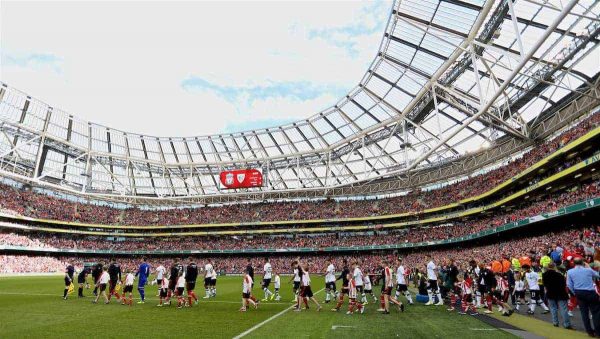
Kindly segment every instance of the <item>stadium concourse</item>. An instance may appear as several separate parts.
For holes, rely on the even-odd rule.
[[[600,1],[474,0],[394,0],[375,57],[356,87],[327,109],[300,120],[278,126],[210,135],[160,137],[130,132],[84,120],[1,82],[0,91],[0,337],[65,337],[84,333],[93,337],[294,337],[380,337],[551,338],[600,337],[600,49]]]

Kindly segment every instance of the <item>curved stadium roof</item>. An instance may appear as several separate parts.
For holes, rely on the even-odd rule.
[[[401,189],[467,173],[523,149],[599,104],[598,77],[600,66],[597,47],[600,30],[600,6],[598,1],[560,1],[426,0],[398,0],[393,4],[380,47],[371,65],[358,85],[331,107],[306,119],[282,126],[236,133],[188,137],[160,138],[121,131],[82,120],[37,100],[5,84],[0,88],[0,174],[89,195],[136,200],[218,202],[233,200],[364,194]],[[260,168],[266,179],[266,187],[238,191],[219,189],[219,171],[239,168]],[[564,114],[557,114],[575,100],[585,100],[586,104]]]

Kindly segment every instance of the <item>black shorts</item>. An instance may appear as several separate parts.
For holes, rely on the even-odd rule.
[[[485,295],[483,294],[488,293],[487,286],[485,285],[479,284],[478,287],[478,291],[481,295]]]
[[[294,280],[293,285],[294,290],[298,290],[300,287],[300,283],[299,281],[295,281]]]
[[[64,279],[65,285],[65,287],[69,287],[71,285],[71,281],[66,278]]]
[[[515,291],[515,294],[516,298],[523,299],[525,299],[525,290],[520,290],[522,291]]]
[[[250,293],[242,293],[242,297],[245,299],[249,299],[250,297]]]
[[[364,290],[363,285],[358,285],[360,286],[356,286],[356,289],[358,293],[363,293]]]
[[[78,277],[78,283],[80,284],[84,284],[85,282],[85,277]]]
[[[185,287],[177,287],[176,294],[177,292],[177,296],[183,296],[184,288]]]
[[[310,286],[303,286],[302,288],[301,286],[300,296],[305,298],[309,298],[313,297],[313,293]]]
[[[160,295],[158,295],[162,298],[166,298],[168,294],[168,293],[167,289],[165,289],[161,288],[160,291]]]
[[[331,290],[336,291],[336,283],[334,282],[329,282],[325,284],[326,288]]]
[[[101,284],[99,285],[100,291],[101,292],[102,292],[106,290],[107,284]]]
[[[162,279],[156,279],[156,282],[159,287],[162,283]]]
[[[123,290],[123,293],[132,293],[133,289],[133,286],[131,285],[126,285]]]
[[[385,287],[385,285],[382,285],[382,292],[381,290],[382,295],[386,295],[391,296],[392,288],[393,287]]]
[[[349,293],[349,287],[347,286],[342,286],[341,290],[341,294],[344,294],[348,295]]]
[[[372,289],[366,289],[365,288],[364,293],[368,294],[372,294]]]
[[[175,289],[176,283],[177,282],[173,280],[169,282],[168,289],[174,291]]]
[[[270,284],[271,280],[272,279],[263,279],[262,284],[263,288],[268,288]]]
[[[212,287],[216,286],[217,281],[216,277],[215,279],[211,279],[211,286],[214,286]]]
[[[537,301],[540,300],[540,291],[538,290],[530,290],[531,298],[531,300]]]
[[[405,284],[397,284],[396,289],[396,290],[400,292],[404,292],[408,290],[407,285]]]
[[[209,277],[210,278],[206,278],[205,277],[204,282],[205,287],[211,286],[211,280],[213,280]]]
[[[437,291],[438,289],[438,284],[437,280],[428,280],[429,284],[429,289],[431,289],[433,291]]]
[[[196,282],[194,281],[192,282],[186,282],[186,287],[187,291],[194,291]]]

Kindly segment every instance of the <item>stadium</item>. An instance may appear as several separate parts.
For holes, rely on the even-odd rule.
[[[159,136],[100,122],[60,108],[82,100],[87,106],[103,105],[101,93],[65,96],[63,102],[47,102],[29,88],[44,89],[24,80],[29,65],[1,48],[0,94],[0,338],[88,336],[95,337],[308,337],[315,338],[371,336],[391,337],[536,338],[571,338],[600,336],[600,122],[600,0],[396,0],[367,8],[377,19],[372,33],[378,40],[360,77],[323,109],[278,124],[195,135]],[[146,125],[202,125],[204,121],[171,121],[167,111],[158,119],[147,117]],[[8,4],[1,12],[3,30],[10,31],[13,12]],[[257,86],[261,96],[280,95],[281,88]],[[231,88],[202,84],[231,98]],[[343,31],[313,33],[324,41]],[[157,101],[161,98],[130,96],[125,100]],[[229,115],[214,112],[210,120],[228,120]],[[70,74],[50,67],[51,78]],[[231,3],[223,3],[228,12],[243,11]],[[32,72],[41,72],[42,58],[38,56]],[[274,64],[273,75],[287,72]],[[147,86],[164,86],[149,80]]]

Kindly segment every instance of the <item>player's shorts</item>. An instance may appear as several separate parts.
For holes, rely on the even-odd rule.
[[[167,289],[161,288],[160,291],[160,295],[158,295],[162,298],[166,298],[168,294],[168,293]]]
[[[177,296],[183,296],[184,288],[185,287],[177,287],[176,294],[177,292]]]
[[[342,286],[340,293],[343,295],[344,294],[349,294],[349,287],[347,286]]]
[[[271,280],[272,279],[263,279],[262,284],[263,288],[268,288],[270,284]]]
[[[365,288],[364,293],[368,294],[372,294],[372,289],[366,289]]]
[[[85,282],[85,277],[79,277],[78,275],[78,281],[76,281],[80,284],[86,283]]]
[[[186,282],[186,285],[187,291],[194,291],[196,282],[195,281],[193,282]]]
[[[515,294],[516,298],[523,299],[525,299],[525,290],[520,290],[522,291],[515,291]]]
[[[355,289],[353,290],[349,290],[349,294],[348,295],[349,299],[354,300],[352,299],[356,299],[357,295],[357,290]]]
[[[325,286],[326,286],[326,288],[331,290],[336,291],[336,286],[335,282],[327,282]]]
[[[156,279],[156,283],[159,287],[162,283],[162,279]]]
[[[363,293],[364,289],[363,285],[358,285],[357,284],[356,289],[358,293]]]
[[[479,284],[478,287],[478,292],[482,295],[486,293],[488,293],[487,286],[485,285]]]
[[[502,292],[499,290],[493,290],[492,294],[497,300],[501,300],[502,298]]]
[[[106,290],[107,284],[101,284],[99,285],[100,291],[101,292],[102,292]]]
[[[462,296],[462,301],[467,303],[471,303],[472,301],[472,295],[470,294],[466,294]]]
[[[313,297],[313,293],[311,287],[309,286],[303,286],[302,288],[301,286],[300,296],[305,298],[309,298]]]
[[[538,290],[530,290],[531,298],[531,300],[535,300],[536,301],[540,300],[540,291]]]
[[[211,286],[214,286],[212,287],[216,286],[217,280],[218,279],[211,279]]]
[[[249,299],[250,297],[250,293],[242,293],[242,297],[245,299]]]
[[[205,278],[204,281],[204,285],[207,286],[211,286],[211,280],[213,280],[209,277],[210,278]]]
[[[126,285],[123,290],[123,293],[131,293],[133,290],[133,285]]]
[[[391,296],[392,288],[391,286],[386,287],[385,285],[382,285],[382,289],[381,293],[384,295],[386,295]]]
[[[429,289],[431,289],[433,291],[437,291],[438,289],[438,284],[437,280],[428,280],[429,284]]]
[[[298,290],[300,287],[300,283],[299,281],[295,281],[294,280],[293,285],[294,290]]]
[[[173,291],[175,290],[176,282],[175,280],[172,280],[169,282],[168,289]]]
[[[396,290],[400,292],[404,292],[408,290],[407,285],[405,284],[397,284],[396,289]]]

